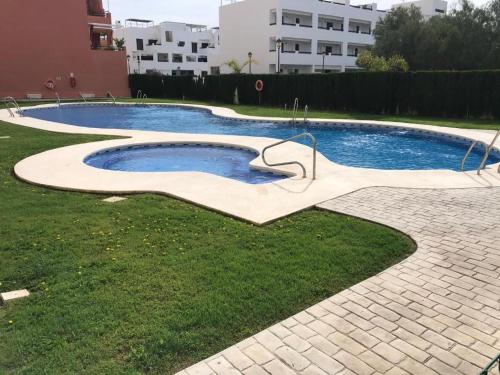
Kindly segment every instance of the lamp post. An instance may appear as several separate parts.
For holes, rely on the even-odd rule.
[[[280,74],[280,56],[282,45],[282,41],[280,37],[279,39],[277,39],[276,43],[278,58],[277,70],[277,74]]]
[[[248,59],[249,63],[249,74],[252,74],[252,56],[253,56],[252,52],[249,52],[248,55],[249,61]]]
[[[128,73],[130,76],[130,55],[128,55],[126,56],[127,60]]]
[[[325,71],[325,61],[326,51],[323,51],[322,54],[322,72],[324,75]]]
[[[140,55],[137,55],[138,72],[138,74],[141,74],[141,59]]]

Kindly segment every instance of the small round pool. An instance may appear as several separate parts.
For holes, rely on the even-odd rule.
[[[225,177],[251,184],[262,184],[277,181],[287,177],[267,172],[251,169],[249,164],[258,154],[248,150],[220,146],[202,145],[182,145],[170,144],[168,145],[157,145],[135,146],[104,151],[89,156],[84,161],[87,165],[105,170],[136,172],[203,172]]]

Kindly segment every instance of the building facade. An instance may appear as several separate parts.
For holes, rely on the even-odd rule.
[[[210,65],[217,50],[218,44],[218,28],[209,29],[205,26],[172,22],[165,22],[155,25],[149,20],[128,19],[123,26],[120,22],[115,25],[115,37],[124,39],[127,52],[128,64],[130,73],[147,73],[151,74],[158,73],[166,75],[207,75],[210,71]]]
[[[332,1],[320,0],[228,0],[219,8],[220,36],[220,47],[217,59],[222,73],[231,73],[230,69],[225,63],[233,59],[243,63],[249,60],[249,52],[252,56],[252,72],[261,74],[281,72],[291,73],[340,72],[358,69],[355,62],[359,54],[375,43],[373,32],[378,21],[386,15],[386,11],[376,9],[378,4],[351,5],[349,0],[338,0]],[[415,2],[400,4],[400,6],[408,6],[414,4],[422,9],[423,14],[427,17],[444,14],[447,6],[446,0],[420,0]]]
[[[105,11],[101,0],[3,0],[0,15],[0,31],[3,37],[0,41],[1,56],[0,63],[0,97],[11,96],[18,98],[53,98],[57,95],[66,98],[79,98],[81,93],[88,96],[104,97],[108,91],[117,96],[129,96],[125,51],[118,51],[113,48],[113,33],[110,13]]]
[[[299,0],[244,0],[234,1],[220,7],[220,52],[218,57],[222,73],[230,73],[224,62],[233,59],[243,62],[247,60],[249,51],[253,57],[252,69],[254,73],[277,73],[279,60],[279,72],[288,73],[304,73],[342,71],[357,69],[355,62],[357,57],[361,52],[374,43],[373,32],[377,21],[386,14],[378,10],[376,4],[358,6],[350,5],[349,0],[340,2],[313,0],[309,1]]]

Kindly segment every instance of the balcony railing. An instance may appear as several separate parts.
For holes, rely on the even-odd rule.
[[[332,27],[318,26],[318,29],[327,30],[339,31],[343,31],[344,30],[343,26],[337,27],[334,26]]]
[[[291,26],[298,26],[303,27],[312,28],[312,25],[292,23],[289,23],[284,21],[283,20],[282,25]]]
[[[118,48],[117,48],[113,46],[105,46],[91,45],[91,49],[94,50],[101,50],[114,51],[118,51]]]

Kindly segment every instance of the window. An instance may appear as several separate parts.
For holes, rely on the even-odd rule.
[[[178,44],[179,47],[184,47],[185,46],[185,42],[183,41],[179,41]]]
[[[210,43],[204,42],[202,42],[201,45],[201,49],[205,49],[208,48],[209,44]]]
[[[300,18],[296,18],[295,21],[296,24],[300,24]]]
[[[358,48],[355,48],[354,51],[354,56],[357,57],[359,52]]]
[[[169,58],[168,53],[158,53],[158,62],[169,62]]]
[[[300,46],[297,42],[295,45],[295,51],[300,51]]]
[[[213,75],[220,75],[220,67],[216,66],[214,67],[210,67],[210,74]]]
[[[172,57],[172,62],[177,63],[182,63],[183,61],[183,55],[181,54],[173,54]]]
[[[159,44],[158,43],[158,40],[154,39],[149,39],[148,42],[148,46],[155,45]]]
[[[144,46],[143,39],[136,39],[136,49],[139,50],[144,50]]]
[[[440,13],[444,13],[446,12],[442,9],[435,9],[435,12]]]
[[[141,55],[141,60],[144,61],[154,61],[154,56],[152,55]]]
[[[198,62],[202,62],[204,63],[208,62],[208,60],[207,56],[199,56],[198,58]]]
[[[328,55],[332,53],[332,46],[326,46],[325,51],[326,54]]]
[[[186,62],[196,62],[196,56],[189,55],[187,56],[186,57]]]
[[[192,44],[192,53],[198,53],[198,44],[195,42],[190,43]]]
[[[172,42],[173,40],[173,38],[172,31],[165,31],[165,36],[166,42]]]

